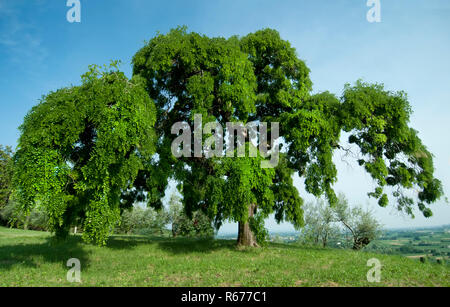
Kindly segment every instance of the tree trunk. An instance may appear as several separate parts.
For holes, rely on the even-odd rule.
[[[327,245],[327,236],[328,238],[327,233],[323,238],[323,247],[325,248]]]
[[[357,237],[354,237],[353,240],[353,250],[359,250],[360,248],[360,243]]]
[[[355,250],[359,250],[361,249],[370,243],[370,240],[368,238],[364,237],[360,238],[356,237],[354,239],[353,249]]]
[[[250,227],[249,221],[245,222],[239,222],[238,225],[238,238],[237,242],[238,246],[253,247],[259,247],[259,245],[257,244],[255,236]],[[249,220],[252,216],[253,217],[256,206],[257,205],[253,204],[249,206],[249,215],[248,213]]]
[[[177,235],[175,230],[172,226],[172,236],[174,239]]]
[[[28,230],[28,227],[30,219],[30,215],[27,215],[25,219],[23,228],[24,230]]]

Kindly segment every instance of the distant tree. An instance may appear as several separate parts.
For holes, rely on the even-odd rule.
[[[12,191],[13,162],[13,152],[11,148],[12,147],[0,145],[0,211],[7,205],[11,195]],[[0,217],[0,223],[4,225],[8,222],[6,220]]]
[[[284,241],[282,237],[278,235],[276,235],[272,238],[272,242],[275,243],[284,243]]]
[[[5,206],[0,209],[0,219],[4,221],[4,225],[16,228],[20,228],[32,230],[40,230],[44,231],[48,230],[48,217],[43,207],[38,205],[33,208],[27,216],[23,211],[20,210],[20,205],[16,201],[12,199]]]
[[[169,221],[171,225],[172,236],[175,237],[177,236],[176,229],[176,223],[179,218],[183,213],[183,206],[181,201],[181,197],[175,193],[173,193],[170,198],[168,205],[168,209]]]
[[[335,216],[334,212],[332,208],[329,204],[322,200],[319,200],[315,202],[308,202],[304,207],[305,225],[302,231],[302,236],[306,242],[312,242],[315,244],[322,244],[323,247],[326,247],[330,239],[337,237],[340,233],[340,229],[336,225],[337,220]]]
[[[144,208],[138,205],[137,205],[129,209],[124,210],[121,216],[121,220],[120,224],[116,228],[116,233],[137,234],[143,234],[162,235],[164,232],[169,221],[169,215],[165,210],[161,209],[157,210],[153,208]]]
[[[364,210],[361,206],[350,208],[347,200],[344,195],[340,194],[337,203],[333,209],[335,213],[337,221],[341,222],[350,233],[352,237],[353,244],[352,249],[359,250],[368,244],[380,235],[381,231],[381,225],[375,218],[370,210]]]

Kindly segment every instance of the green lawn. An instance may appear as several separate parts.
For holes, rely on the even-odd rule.
[[[427,263],[423,263],[401,256],[393,256],[333,249],[311,248],[280,244],[271,244],[266,248],[241,250],[236,249],[233,241],[157,238],[150,238],[138,236],[113,236],[107,246],[102,248],[84,244],[77,235],[62,243],[54,243],[48,233],[0,228],[0,286],[204,286],[446,286],[450,286],[450,266]],[[69,269],[66,265],[68,258],[78,258],[81,263],[81,283],[70,283],[65,279]],[[369,258],[378,258],[382,265],[380,283],[367,283],[366,275],[369,268],[366,264]]]

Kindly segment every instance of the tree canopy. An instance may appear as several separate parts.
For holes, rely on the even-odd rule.
[[[305,179],[306,190],[316,196],[325,195],[332,206],[338,200],[332,187],[337,179],[337,169],[332,159],[335,151],[341,147],[341,132],[350,133],[349,142],[358,146],[361,157],[358,161],[377,183],[377,189],[369,195],[376,198],[381,206],[386,206],[389,200],[385,188],[391,185],[399,209],[411,214],[415,202],[426,217],[432,215],[428,205],[436,201],[443,193],[440,181],[434,178],[432,155],[421,142],[416,131],[409,127],[411,108],[405,93],[388,91],[380,84],[368,84],[361,81],[345,86],[343,95],[339,98],[328,92],[313,94],[309,70],[289,42],[282,39],[277,31],[270,29],[261,30],[243,37],[211,38],[195,33],[188,33],[185,28],[177,28],[164,35],[159,34],[148,42],[133,58],[133,74],[145,78],[147,91],[156,104],[158,120],[156,128],[158,136],[157,151],[160,157],[149,167],[148,176],[162,171],[165,176],[157,176],[158,191],[164,191],[170,176],[178,180],[187,212],[200,208],[214,217],[218,227],[225,219],[245,224],[259,215],[265,217],[274,212],[277,221],[288,221],[299,227],[303,225],[302,200],[293,184],[292,175],[296,172]],[[196,114],[202,114],[203,125],[213,122],[224,126],[226,122],[279,122],[284,148],[278,165],[273,169],[261,169],[257,161],[261,157],[175,158],[169,148],[175,137],[170,130],[175,122],[192,122]],[[417,191],[417,197],[411,197],[407,190]],[[244,245],[254,245],[254,240],[250,237]],[[151,190],[151,186],[141,188]]]
[[[133,57],[133,77],[130,81],[119,71],[100,72],[94,67],[83,77],[81,86],[65,88],[49,94],[25,118],[15,159],[17,191],[22,200],[24,211],[38,201],[47,208],[52,231],[64,234],[73,218],[83,218],[85,239],[102,244],[118,219],[121,207],[130,206],[133,202],[146,200],[151,207],[159,208],[170,179],[177,180],[187,215],[200,209],[214,221],[217,228],[226,220],[239,222],[239,243],[243,245],[258,245],[257,241],[264,237],[264,219],[273,213],[278,222],[288,221],[298,228],[303,225],[302,199],[293,183],[295,172],[304,179],[306,191],[318,197],[324,194],[332,206],[338,201],[332,185],[337,181],[337,169],[333,161],[334,152],[343,147],[341,136],[343,132],[349,134],[348,141],[360,150],[358,162],[375,180],[377,187],[369,196],[377,198],[380,206],[386,206],[389,199],[387,194],[390,189],[399,209],[411,214],[415,203],[427,218],[432,214],[429,206],[443,195],[441,182],[435,178],[432,155],[421,142],[417,132],[409,126],[411,108],[405,93],[386,91],[382,84],[368,84],[361,81],[345,86],[342,97],[327,92],[313,93],[308,68],[288,41],[282,39],[276,30],[265,29],[240,37],[209,37],[178,28],[166,34],[159,34],[146,43]],[[176,158],[171,149],[176,136],[172,132],[175,123],[192,123],[199,114],[202,119],[199,129],[194,129],[204,144],[212,136],[218,136],[218,129],[210,129],[212,123],[224,127],[229,123],[280,123],[267,128],[272,137],[263,141],[273,155],[279,143],[282,149],[273,168],[262,168],[261,163],[266,157],[260,152],[255,156],[233,157],[226,155],[195,155],[198,144],[187,147],[191,154]],[[250,139],[224,144],[227,148],[242,144],[248,153],[254,146]],[[220,153],[224,150],[215,143],[213,149]],[[259,132],[255,137],[261,142],[264,136]],[[279,126],[279,141],[275,136]]]
[[[124,74],[113,67],[101,71],[97,66],[92,66],[87,74],[82,76],[82,85],[64,88],[46,95],[26,116],[20,129],[21,133],[15,158],[15,179],[17,192],[23,211],[28,212],[37,204],[44,206],[49,217],[49,229],[59,236],[64,236],[77,218],[82,220],[84,240],[104,244],[106,239],[120,218],[121,194],[133,188],[133,182],[138,173],[151,158],[154,152],[154,133],[153,128],[156,118],[154,105],[147,95],[138,78],[128,80]]]

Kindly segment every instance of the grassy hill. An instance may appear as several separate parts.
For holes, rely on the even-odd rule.
[[[423,263],[401,256],[384,255],[346,250],[311,248],[282,244],[270,244],[265,248],[237,250],[233,241],[225,240],[203,240],[189,239],[151,238],[139,236],[113,236],[107,246],[102,248],[84,244],[79,236],[74,236],[62,243],[53,242],[49,233],[4,228],[0,227],[0,286],[205,286],[450,286],[450,266],[427,263]],[[66,263],[69,258],[78,258],[81,263],[81,284],[70,283],[65,279],[69,268]],[[369,258],[378,258],[382,265],[380,283],[369,283],[365,277],[369,269],[366,265]]]

